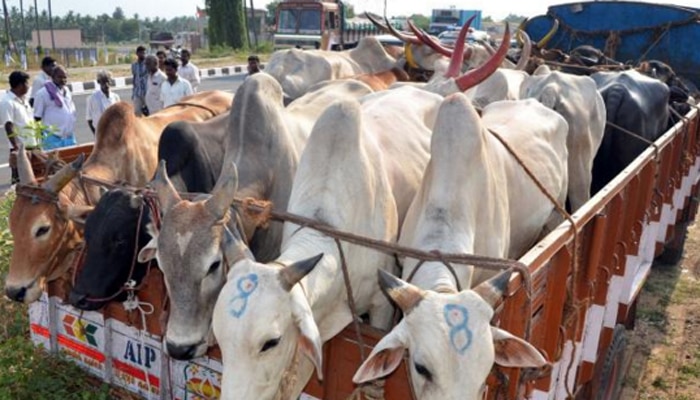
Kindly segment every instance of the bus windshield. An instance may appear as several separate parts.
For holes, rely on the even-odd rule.
[[[321,30],[321,11],[313,9],[281,9],[279,15],[278,32],[283,33],[313,33],[320,34]]]

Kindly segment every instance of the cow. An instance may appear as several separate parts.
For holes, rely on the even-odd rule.
[[[532,77],[527,78],[521,88],[520,98],[534,98],[547,107],[555,111],[565,118],[569,129],[567,138],[569,186],[568,191],[568,201],[571,211],[577,210],[590,198],[593,164],[595,156],[600,146],[605,128],[606,112],[602,96],[597,89],[595,81],[589,77],[572,75],[557,71],[551,72],[547,66],[541,66]]]
[[[79,227],[73,224],[65,224],[67,206],[95,204],[103,192],[98,186],[86,184],[78,178],[51,187],[55,194],[61,193],[49,201],[37,201],[21,196],[14,202],[10,215],[10,230],[15,244],[5,285],[6,293],[13,300],[30,303],[38,299],[41,293],[40,281],[49,276],[53,280],[65,273],[70,266],[73,245],[61,240],[62,236],[82,236]],[[133,108],[129,103],[119,102],[109,107],[104,113],[98,125],[98,132],[92,153],[84,163],[81,174],[113,182],[123,182],[136,186],[144,186],[155,171],[158,139],[165,125],[176,120],[187,120],[200,121],[210,118],[228,110],[231,106],[232,96],[226,92],[215,91],[199,93],[183,99],[180,104],[160,111],[147,118],[135,118]],[[36,180],[30,169],[20,184],[35,185]],[[59,260],[51,255],[62,255]]]
[[[654,141],[665,131],[669,120],[668,104],[670,93],[668,86],[656,79],[645,76],[634,70],[620,72],[597,72],[591,76],[603,98],[607,115],[606,120],[649,141]],[[648,143],[630,135],[607,123],[602,142],[593,162],[593,178],[591,194],[595,194],[616,176],[642,152],[648,147]]]
[[[371,89],[365,84],[355,81],[331,81],[320,84],[284,109],[282,88],[278,82],[267,74],[257,74],[248,78],[238,89],[229,124],[232,134],[227,136],[225,160],[234,161],[238,169],[239,184],[236,194],[242,198],[248,197],[271,201],[278,209],[286,209],[299,157],[318,116],[337,98],[357,98],[371,93]],[[170,300],[170,312],[165,340],[167,353],[177,359],[189,359],[202,356],[213,339],[211,324],[214,302],[225,282],[225,274],[218,267],[211,269],[215,260],[221,260],[222,229],[227,218],[219,209],[202,208],[203,201],[178,203],[177,211],[169,212],[173,202],[161,199],[161,209],[164,214],[160,231],[152,230],[152,240],[140,250],[138,260],[144,262],[156,257],[163,273]],[[258,227],[260,221],[245,215],[228,219],[228,230],[239,229],[258,260],[272,261],[279,255],[282,230],[281,224],[273,223],[266,227]],[[220,196],[215,186],[212,197]]]
[[[560,201],[565,198],[567,185],[566,150],[567,123],[562,117],[534,100],[502,101],[487,106],[480,116],[464,94],[458,93],[446,97],[440,108],[431,141],[431,156],[419,191],[414,198],[401,231],[399,244],[426,251],[436,250],[446,253],[462,253],[501,258],[518,258],[538,239],[549,222],[554,207],[490,130],[498,133],[510,144],[546,189]],[[453,265],[455,276],[440,262],[425,262],[420,268],[416,259],[406,259],[403,265],[403,280],[412,279],[412,283],[403,282],[386,273],[379,273],[382,287],[404,312],[404,319],[381,339],[352,379],[358,384],[390,374],[402,360],[405,348],[409,351],[409,370],[414,391],[419,399],[477,399],[494,362],[507,366],[531,367],[544,365],[545,360],[531,345],[495,327],[490,327],[494,304],[508,284],[510,271],[493,277],[493,272],[469,265]]]
[[[129,278],[139,285],[147,270],[149,263],[139,263],[134,258],[134,252],[144,247],[150,239],[146,228],[153,219],[152,209],[143,194],[123,188],[116,188],[106,192],[84,221],[86,251],[82,268],[75,275],[75,283],[69,295],[69,301],[74,307],[85,310],[99,309],[109,301],[123,301],[128,293],[120,290]],[[225,139],[228,133],[229,111],[204,122],[177,121],[166,125],[159,142],[158,153],[159,158],[166,161],[167,173],[176,189],[181,192],[210,193],[220,174],[223,163]],[[81,214],[87,214],[88,209]]]
[[[366,73],[373,73],[391,70],[396,64],[396,60],[390,56],[375,37],[365,37],[360,40],[356,48],[345,51],[332,52],[321,50],[303,50],[297,49],[279,50],[272,55],[264,71],[276,79],[280,84],[286,97],[291,100],[301,97],[305,93],[315,84],[323,81],[347,78]]]
[[[321,346],[352,321],[341,268],[341,254],[333,239],[312,229],[287,222],[284,226],[282,254],[270,264],[258,263],[243,252],[234,257],[226,283],[216,303],[213,324],[224,364],[222,394],[225,399],[250,399],[297,398],[315,368],[321,379]],[[410,201],[418,188],[428,157],[429,138],[441,97],[412,87],[375,93],[361,99],[361,104],[352,100],[340,100],[329,107],[317,121],[303,154],[293,184],[288,211],[323,223],[336,229],[375,239],[395,242]],[[394,261],[391,256],[357,245],[343,244],[342,248],[358,313],[369,312],[371,325],[386,328],[391,320],[391,308],[380,291],[375,277],[378,269],[394,270]]]

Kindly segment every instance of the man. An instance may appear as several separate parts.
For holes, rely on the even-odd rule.
[[[25,97],[29,90],[29,75],[22,71],[14,71],[9,76],[10,89],[0,102],[0,121],[3,125],[11,146],[10,162],[11,172],[11,184],[19,183],[19,177],[16,162],[16,152],[18,149],[19,140],[24,143],[25,149],[30,150],[38,148],[38,142],[32,131],[28,131],[24,128],[32,123],[32,109]]]
[[[182,48],[180,57],[183,65],[179,69],[179,73],[180,77],[186,79],[192,85],[193,92],[197,92],[197,89],[201,81],[198,67],[191,63],[190,60],[191,55],[189,50]]]
[[[56,60],[49,56],[47,56],[42,59],[41,66],[41,70],[39,74],[34,78],[29,99],[29,104],[33,107],[34,99],[38,91],[43,87],[46,82],[51,81],[52,71],[56,64]]]
[[[144,61],[145,61],[145,53],[146,49],[142,46],[138,46],[136,50],[137,59],[138,60],[131,65],[131,70],[133,79],[132,100],[136,116],[140,116],[144,115],[144,111],[146,108],[145,100],[147,79],[147,73]]]
[[[251,75],[260,72],[259,65],[259,61],[260,63],[259,57],[256,55],[250,55],[248,58],[248,67],[247,65],[248,74]]]
[[[171,58],[165,60],[165,72],[167,79],[161,84],[161,94],[160,98],[163,103],[164,108],[177,103],[182,97],[194,94],[190,82],[178,76],[178,62]]]
[[[35,99],[34,108],[34,119],[41,122],[49,127],[49,131],[45,131],[42,146],[43,150],[48,150],[72,145],[76,145],[75,134],[76,109],[70,92],[66,86],[67,82],[67,74],[65,68],[58,64],[53,71],[52,80],[46,83],[38,92]]]
[[[99,85],[99,89],[95,90],[93,94],[87,99],[86,112],[86,117],[88,125],[93,134],[96,135],[96,128],[98,125],[101,116],[108,107],[117,102],[120,101],[120,97],[115,93],[110,91],[112,76],[109,71],[104,70],[97,73],[97,82]]]
[[[165,51],[161,50],[159,50],[156,52],[156,56],[158,60],[158,69],[162,71],[164,71],[164,62],[167,57]]]
[[[163,108],[163,103],[160,97],[161,93],[161,85],[167,78],[164,72],[159,69],[159,61],[156,56],[148,55],[145,60],[146,67],[148,72],[146,99],[146,103],[150,116]]]

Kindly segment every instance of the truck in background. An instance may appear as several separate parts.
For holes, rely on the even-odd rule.
[[[376,28],[369,20],[362,18],[356,18],[348,19],[346,15],[346,7],[342,0],[282,0],[277,7],[273,41],[274,50],[290,48],[317,49],[327,43],[329,48],[336,50],[353,47],[362,37],[379,34]]]
[[[433,35],[437,35],[447,30],[461,28],[473,15],[475,17],[470,26],[475,30],[481,30],[482,22],[482,14],[481,10],[463,10],[452,7],[449,9],[433,9],[428,32]]]

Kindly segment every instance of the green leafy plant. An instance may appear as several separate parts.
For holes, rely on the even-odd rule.
[[[44,138],[48,137],[49,135],[57,133],[58,131],[54,126],[45,124],[40,121],[32,121],[29,123],[20,130],[15,129],[15,132],[8,137],[15,137],[19,138],[24,141],[29,139],[33,139],[41,146],[43,142]]]

